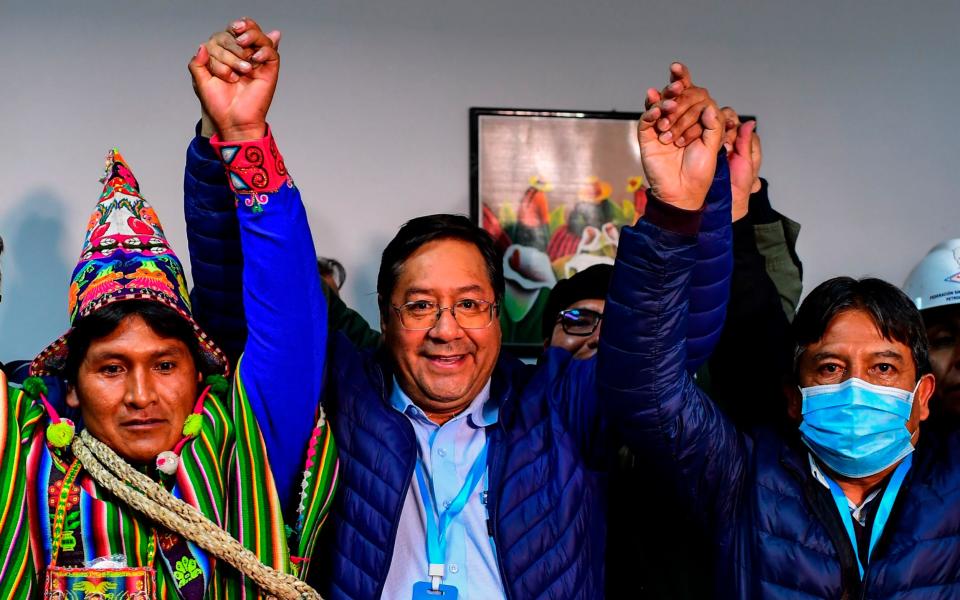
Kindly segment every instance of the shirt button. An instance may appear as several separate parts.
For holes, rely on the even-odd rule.
[[[451,573],[455,574],[459,572],[459,568],[457,564],[449,564],[449,569]]]
[[[448,510],[451,505],[451,501],[447,500],[443,502],[444,508]]]
[[[437,452],[440,457],[444,457],[448,454],[447,453],[446,449],[442,448],[439,448]]]

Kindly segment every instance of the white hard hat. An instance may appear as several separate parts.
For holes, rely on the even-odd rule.
[[[942,242],[936,246],[914,267],[903,286],[903,290],[913,301],[920,310],[929,309],[952,304],[960,304],[960,238]]]

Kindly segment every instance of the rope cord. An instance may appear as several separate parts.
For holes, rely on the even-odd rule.
[[[294,576],[280,572],[260,562],[256,555],[190,505],[173,496],[165,488],[133,468],[108,447],[84,430],[74,439],[72,447],[74,454],[99,485],[142,514],[191,541],[234,567],[257,583],[260,588],[284,600],[323,600],[317,591]]]

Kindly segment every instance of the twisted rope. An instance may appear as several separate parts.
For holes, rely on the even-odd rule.
[[[74,438],[72,447],[73,453],[98,484],[128,505],[154,521],[175,532],[231,565],[255,582],[262,589],[282,600],[323,600],[317,591],[294,576],[280,572],[260,562],[256,555],[190,505],[175,497],[163,487],[133,468],[108,447],[84,430]]]

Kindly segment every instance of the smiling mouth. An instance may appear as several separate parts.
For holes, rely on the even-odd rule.
[[[467,355],[465,354],[458,354],[454,355],[426,355],[426,358],[432,363],[441,367],[450,367],[459,365],[464,361]]]

